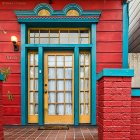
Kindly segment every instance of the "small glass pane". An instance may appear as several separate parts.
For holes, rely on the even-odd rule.
[[[60,44],[69,44],[69,39],[67,38],[62,37],[64,38],[60,38]]]
[[[60,33],[60,38],[64,37],[65,39],[67,37],[68,39],[68,30],[61,30]]]
[[[64,80],[57,80],[57,90],[59,91],[63,91],[64,89]]]
[[[89,55],[87,53],[85,56],[85,65],[88,65],[89,63]]]
[[[59,35],[59,30],[50,30],[50,37],[58,37]]]
[[[34,37],[34,33],[31,29],[30,32],[30,37]]]
[[[38,80],[35,80],[35,90],[39,91],[38,90]]]
[[[33,115],[34,113],[34,105],[30,104],[30,115]]]
[[[80,38],[80,44],[89,44],[89,39],[87,38]]]
[[[48,68],[48,78],[51,79],[55,79],[56,75],[55,77],[55,68]]]
[[[65,56],[65,66],[72,66],[72,56]]]
[[[49,37],[49,31],[47,30],[40,30],[40,37]]]
[[[30,78],[34,78],[34,67],[30,67]]]
[[[40,44],[49,44],[49,38],[40,38]]]
[[[34,65],[34,54],[30,54],[30,65]]]
[[[85,92],[85,102],[88,103],[89,102],[88,98],[89,100],[89,93],[87,92]]]
[[[64,103],[64,93],[62,92],[58,92],[57,95],[57,103]]]
[[[65,68],[65,78],[68,79],[72,79],[72,68]]]
[[[69,36],[70,38],[73,37],[74,38],[78,38],[78,30],[70,30],[69,32]]]
[[[34,35],[35,37],[39,37],[39,30],[35,30],[37,31],[34,31]]]
[[[71,91],[72,89],[72,81],[70,80],[65,80],[65,90],[67,91]]]
[[[30,92],[30,103],[33,103],[34,101],[34,93],[32,92]]]
[[[34,44],[34,38],[30,38],[30,44]]]
[[[88,35],[89,31],[87,30],[81,30],[80,32],[80,36],[83,37],[88,37]]]
[[[39,44],[39,38],[35,38],[35,44]]]
[[[82,103],[80,106],[80,114],[83,115],[84,113],[84,105]]]
[[[89,78],[89,67],[85,67],[85,78]]]
[[[80,90],[82,90],[83,92],[84,88],[84,80],[82,78],[80,81]]]
[[[34,80],[30,80],[30,90],[34,90]]]
[[[65,102],[68,103],[72,103],[72,98],[71,94],[72,96],[71,92],[66,92],[65,95]]]
[[[80,54],[80,65],[84,65],[84,54]]]
[[[35,105],[35,114],[38,114],[38,105]]]
[[[80,103],[84,103],[84,92],[80,92]]]
[[[35,67],[35,78],[38,78],[38,67]]]
[[[58,104],[57,107],[57,114],[60,115],[64,115],[64,105],[62,104]]]
[[[64,66],[64,56],[57,56],[57,66]]]
[[[50,38],[50,44],[59,44],[59,38]]]
[[[80,67],[80,78],[84,78],[84,67]]]
[[[59,79],[63,79],[64,77],[64,69],[62,68],[57,68],[57,78]]]
[[[51,91],[55,91],[56,89],[56,81],[54,80],[49,80],[48,85],[48,90]]]
[[[76,38],[71,37],[73,38],[69,38],[70,45],[71,44],[78,44],[78,38],[74,37]]]
[[[38,92],[34,93],[35,95],[35,103],[38,103]]]
[[[55,56],[48,56],[48,66],[55,66]]]
[[[49,104],[48,107],[48,115],[55,115],[55,105],[53,104]]]
[[[49,103],[55,103],[56,101],[56,93],[54,92],[49,92],[49,96],[48,99]]]
[[[71,115],[72,113],[72,105],[71,104],[67,104],[66,107],[66,115]]]
[[[35,65],[38,65],[38,54],[35,54]]]
[[[85,90],[88,90],[89,88],[89,80],[85,80]]]
[[[87,103],[85,107],[86,111],[85,109],[85,112],[87,116],[88,114],[89,110],[88,112],[89,106]]]

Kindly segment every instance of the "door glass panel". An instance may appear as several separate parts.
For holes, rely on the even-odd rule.
[[[65,66],[72,66],[72,56],[65,56]]]
[[[48,107],[48,114],[51,115],[55,115],[55,105],[53,104],[49,104]]]
[[[35,67],[35,78],[38,78],[38,67]]]
[[[64,56],[57,56],[57,66],[64,66]]]
[[[89,67],[85,67],[85,78],[89,78]]]
[[[84,88],[84,80],[82,78],[80,81],[80,90],[82,90],[83,92]]]
[[[34,113],[34,105],[32,104],[30,104],[30,115],[33,115]]]
[[[35,108],[35,114],[38,114],[38,105],[36,103]]]
[[[48,68],[48,78],[51,79],[55,79],[55,68]]]
[[[71,115],[72,113],[72,105],[70,104],[66,104],[66,115]]]
[[[35,65],[39,66],[38,65],[38,54],[35,54]]]
[[[65,102],[68,103],[72,103],[72,99],[71,94],[72,96],[71,92],[66,92],[65,95]]]
[[[30,78],[33,78],[34,76],[34,67],[30,67]]]
[[[71,91],[72,89],[72,85],[70,84],[72,84],[71,80],[65,80],[65,90],[67,91]]]
[[[72,68],[65,68],[65,78],[67,79],[71,79],[72,77]]]
[[[34,93],[32,92],[30,92],[30,103],[33,103],[34,101]]]
[[[38,80],[35,80],[35,89],[37,92],[38,88]]]
[[[80,65],[84,65],[84,54],[80,54]]]
[[[49,92],[49,96],[48,99],[49,103],[55,103],[56,101],[56,93],[54,92]]]
[[[59,91],[63,91],[64,89],[64,81],[62,80],[57,80],[57,90]]]
[[[80,67],[80,78],[84,78],[84,67]]]
[[[48,66],[55,66],[55,56],[48,56]]]
[[[57,114],[60,115],[64,115],[64,105],[62,104],[58,104],[57,107]]]
[[[51,91],[55,91],[56,89],[56,84],[55,80],[49,80],[48,85],[48,90]]]
[[[35,103],[39,104],[38,103],[38,92],[35,92]]]
[[[83,115],[84,113],[84,105],[82,103],[80,106],[80,114]]]
[[[30,90],[34,90],[34,80],[30,80]]]
[[[30,54],[30,65],[34,65],[34,54]]]
[[[63,79],[64,77],[64,68],[57,68],[57,78],[59,79]]]
[[[83,103],[84,103],[84,92],[81,92],[80,95],[80,102]]]
[[[60,103],[64,103],[64,93],[62,92],[58,92],[57,95],[57,102]]]

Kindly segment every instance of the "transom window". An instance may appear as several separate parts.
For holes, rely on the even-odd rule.
[[[84,28],[83,30],[83,28],[77,29],[78,28],[63,29],[59,28],[61,29],[50,29],[44,28],[46,29],[30,29],[29,32],[29,43],[32,44],[90,44],[90,30],[88,28]]]

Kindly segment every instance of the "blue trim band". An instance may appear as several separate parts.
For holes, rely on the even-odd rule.
[[[128,36],[129,22],[128,7],[128,3],[123,3],[123,43],[122,54],[123,52],[122,57],[122,67],[124,68],[128,68]]]
[[[38,83],[39,87],[38,85],[39,89],[39,93],[38,95],[39,103],[38,108],[39,112],[38,117],[38,121],[39,125],[44,125],[44,55],[43,48],[41,47],[39,47],[38,54],[38,61],[39,59],[38,63],[39,67],[38,73],[39,77]]]
[[[28,121],[28,106],[27,108],[28,102],[28,93],[27,95],[28,91],[27,89],[28,85],[28,79],[27,74],[28,76],[27,69],[28,67],[27,66],[28,62],[27,64],[27,50],[24,45],[26,42],[26,33],[27,35],[26,30],[27,32],[26,27],[26,25],[25,24],[21,24],[21,61],[22,59],[21,64],[21,86],[22,84],[21,89],[21,123],[22,125],[26,125]]]
[[[74,124],[76,127],[79,123],[79,48],[77,47],[75,47],[74,52]]]
[[[108,69],[110,68],[106,68],[104,69],[98,74],[97,75],[97,80],[99,80],[103,77],[105,76],[110,77],[133,77],[134,75],[134,70],[132,69],[110,69],[112,68]]]
[[[138,89],[132,89],[131,92],[131,96],[138,97],[140,97],[140,88]]]
[[[3,81],[4,79],[4,75],[0,74],[0,81]]]
[[[91,39],[92,43],[91,54],[91,110],[90,108],[91,112],[91,125],[96,125],[96,24],[92,24],[91,29]]]

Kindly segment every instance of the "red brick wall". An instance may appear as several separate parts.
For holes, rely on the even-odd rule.
[[[3,140],[3,111],[2,98],[2,81],[0,81],[0,140]]]
[[[98,132],[99,130],[98,134],[99,140],[111,140],[115,139],[122,140],[130,140],[130,131],[131,111],[131,78],[115,77],[104,77],[98,81]]]
[[[132,99],[131,106],[132,104],[131,115],[131,140],[140,140],[140,97],[134,97],[130,98]]]

